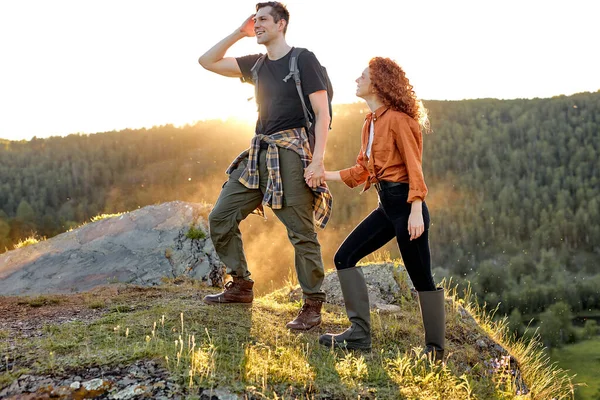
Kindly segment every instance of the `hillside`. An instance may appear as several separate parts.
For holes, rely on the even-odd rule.
[[[156,398],[199,398],[213,394],[212,399],[261,398],[382,399],[572,399],[572,389],[568,376],[547,361],[534,341],[528,345],[509,343],[501,326],[494,324],[471,305],[469,296],[460,300],[452,290],[447,300],[449,357],[446,364],[431,365],[415,356],[423,340],[417,303],[408,292],[397,299],[398,310],[393,313],[373,312],[374,340],[372,352],[330,351],[318,345],[317,338],[322,332],[341,330],[346,324],[343,308],[332,304],[326,304],[323,327],[301,334],[291,333],[284,328],[285,322],[294,317],[299,307],[297,299],[290,295],[290,288],[281,289],[257,299],[251,307],[216,307],[203,304],[199,299],[212,290],[189,280],[179,279],[154,288],[113,285],[80,294],[31,297],[0,297],[0,354],[3,360],[0,372],[0,398],[131,398],[135,395]],[[29,392],[36,393],[31,397],[15,397]]]

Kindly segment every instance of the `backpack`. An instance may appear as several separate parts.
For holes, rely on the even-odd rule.
[[[301,85],[300,72],[298,66],[298,57],[306,49],[293,47],[291,54],[289,65],[289,74],[282,80],[286,82],[293,77],[296,85],[296,88],[302,104],[304,115],[305,124],[304,125],[307,131],[310,149],[313,153],[315,144],[315,134],[314,117],[310,112],[307,107]],[[264,62],[266,55],[259,56],[259,58],[251,69],[252,77],[252,81],[255,86],[255,98],[260,112],[260,105],[258,105],[258,73]],[[331,129],[331,123],[333,115],[331,102],[333,95],[333,88],[325,67],[321,67],[323,74],[326,79],[330,120],[329,129]]]

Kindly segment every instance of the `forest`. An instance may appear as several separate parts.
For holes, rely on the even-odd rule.
[[[600,91],[545,99],[437,101],[425,101],[433,131],[424,136],[424,173],[430,191],[426,200],[432,214],[430,236],[435,279],[451,278],[462,286],[469,282],[479,299],[500,315],[509,315],[512,329],[520,333],[531,318],[539,319],[563,316],[600,316],[600,162]],[[232,159],[248,146],[254,128],[242,122],[214,120],[178,127],[169,125],[135,129],[21,141],[0,140],[0,252],[9,250],[30,235],[46,239],[90,221],[97,214],[129,211],[151,204],[175,200],[214,203],[227,176],[223,173]],[[332,222],[320,235],[326,265],[331,268],[334,251],[351,229],[377,205],[374,189],[360,195],[360,189],[351,190],[339,183],[330,183],[335,200]],[[360,131],[367,109],[364,103],[334,106],[333,128],[327,137],[326,168],[332,170],[352,166],[360,146]],[[249,218],[243,230],[249,251],[269,233],[281,232],[277,240],[287,241],[284,232],[271,212],[266,221]],[[287,274],[289,264],[271,270],[270,278]],[[393,259],[400,256],[393,242],[384,249]],[[266,262],[282,259],[266,251]],[[562,335],[555,345],[569,341],[569,335]]]

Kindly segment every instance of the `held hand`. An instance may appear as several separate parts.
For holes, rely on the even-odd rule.
[[[408,230],[410,237],[411,241],[421,236],[424,231],[424,223],[423,216],[422,212],[411,211],[408,221]]]
[[[325,173],[324,166],[322,162],[318,162],[312,161],[305,170],[304,175],[305,180],[308,186],[315,188],[321,185],[325,182]]]
[[[254,20],[255,14],[252,14],[251,16],[246,19],[240,27],[239,30],[241,34],[242,32],[245,36],[249,37],[253,37],[255,36],[254,27]]]

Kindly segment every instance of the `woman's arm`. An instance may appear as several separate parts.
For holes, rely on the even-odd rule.
[[[422,169],[422,138],[420,130],[414,131],[405,119],[400,119],[394,129],[397,148],[405,161],[408,174],[409,184],[409,193],[407,201],[411,204],[411,212],[409,216],[407,228],[410,236],[410,240],[414,240],[421,236],[424,231],[424,221],[422,208],[422,204],[428,190],[424,180]]]
[[[394,135],[397,149],[401,155],[405,163],[408,175],[409,185],[409,190],[407,202],[410,203],[417,199],[425,200],[428,190],[424,178],[422,168],[422,134],[418,126],[410,127],[413,121],[409,122],[407,117],[399,116],[392,126],[393,135]]]
[[[324,181],[341,181],[342,179],[340,173],[340,171],[325,171],[324,174]],[[307,175],[309,176],[305,176],[305,180],[308,185],[311,178],[311,174]]]
[[[409,216],[408,223],[408,231],[410,236],[410,240],[416,239],[421,236],[424,231],[424,222],[422,208],[422,199],[419,198],[414,200],[411,204],[411,212]]]
[[[340,173],[340,171],[325,171],[325,180],[328,181],[341,181],[342,179]]]

